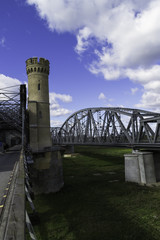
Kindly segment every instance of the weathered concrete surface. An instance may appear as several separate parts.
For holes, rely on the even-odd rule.
[[[160,151],[155,151],[154,149],[153,154],[153,156],[155,168],[156,181],[159,182],[160,182]]]
[[[125,179],[126,181],[135,182],[140,182],[140,174],[139,167],[138,158],[138,154],[132,153],[134,154],[126,154],[124,155],[125,159]]]
[[[25,238],[25,213],[24,215],[25,209],[25,200],[24,179],[24,172],[23,159],[23,155],[22,153],[20,159],[17,163],[14,170],[13,177],[11,184],[6,201],[2,217],[1,216],[0,229],[0,239],[12,240],[16,240],[19,239],[24,240]]]
[[[151,149],[147,152],[152,152],[153,156],[154,164],[155,174],[157,184],[159,181],[160,183],[160,151]],[[135,151],[133,151],[133,153],[137,153],[139,151],[137,150]],[[146,152],[145,150],[144,152]]]
[[[20,154],[20,152],[16,152],[10,151],[11,152],[1,153],[0,154],[0,202],[1,202],[3,195],[5,189],[7,185],[12,171],[14,167],[15,162],[19,160]]]
[[[4,191],[10,178],[10,176],[12,172],[13,171],[8,171],[4,172],[0,172],[0,203],[1,203],[3,196]]]
[[[61,152],[56,150],[56,151],[49,152],[36,154],[33,155],[34,164],[31,168],[32,181],[33,185],[33,189],[36,194],[45,193],[56,192],[60,190],[62,188],[64,184],[63,179],[63,172],[62,159]]]
[[[123,155],[125,156],[125,180],[131,182],[135,182],[145,184],[151,183],[155,183],[156,182],[155,171],[153,156],[154,155],[150,152],[137,152],[135,153]]]

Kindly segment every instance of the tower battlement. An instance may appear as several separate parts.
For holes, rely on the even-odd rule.
[[[27,75],[33,73],[44,73],[48,75],[49,73],[49,62],[48,60],[44,58],[39,58],[39,59],[36,57],[32,57],[34,58],[30,58],[26,60],[26,69]]]

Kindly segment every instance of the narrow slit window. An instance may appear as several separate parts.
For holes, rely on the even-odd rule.
[[[42,117],[42,113],[43,112],[39,111],[39,116],[40,120]]]
[[[40,89],[40,83],[38,83],[38,92]]]

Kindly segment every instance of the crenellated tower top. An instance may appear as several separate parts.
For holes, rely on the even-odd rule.
[[[49,75],[49,61],[47,59],[43,58],[39,58],[39,61],[37,57],[32,57],[34,58],[30,58],[26,60],[26,69],[27,75],[34,73],[43,73]]]

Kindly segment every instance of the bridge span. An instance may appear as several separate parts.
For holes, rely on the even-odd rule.
[[[119,146],[137,148],[160,148],[160,113],[156,113],[154,112],[137,109],[125,108],[114,108],[101,107],[99,108],[86,108],[78,111],[71,115],[63,124],[60,128],[52,128],[52,136],[53,144],[68,145],[96,145],[115,146]]]
[[[142,148],[155,148],[159,151],[143,152],[139,152],[125,156],[125,176],[127,181],[142,183],[156,182],[160,181],[160,129],[160,113],[156,113],[139,109],[121,108],[88,108],[77,111],[68,118],[60,128],[51,128],[53,144],[51,148],[55,157],[55,161],[59,160],[61,152],[63,153],[64,149],[61,145],[92,145],[119,146],[130,147],[139,149]],[[12,167],[9,166],[5,169],[1,169],[6,174],[8,170],[10,172],[5,176],[6,180],[1,188],[1,194],[6,184],[12,169],[12,182],[9,182],[10,187],[6,187],[8,194],[0,195],[0,201],[5,198],[5,204],[1,203],[0,228],[0,239],[5,239],[4,236],[21,236],[13,239],[25,239],[25,222],[27,225],[31,237],[35,234],[25,208],[25,196],[26,196],[34,214],[36,213],[34,205],[31,198],[33,191],[29,183],[29,170],[34,169],[30,165],[31,159],[33,164],[32,154],[28,145],[29,141],[28,134],[28,115],[26,109],[26,90],[23,84],[18,91],[8,91],[8,89],[2,89],[0,100],[0,137],[1,165],[4,165],[5,157],[10,154],[4,151],[9,147],[19,144],[22,149],[21,154],[19,152],[15,160],[12,158]],[[40,173],[44,160],[44,154],[48,154],[50,150],[46,149],[43,153],[39,152],[40,157],[39,165]],[[50,175],[49,176],[56,185],[57,179]],[[14,169],[12,168],[16,160],[17,163]],[[49,179],[47,173],[46,175],[46,183]],[[60,145],[57,151],[55,145]],[[3,177],[1,171],[1,184]],[[21,209],[19,212],[19,205]]]

